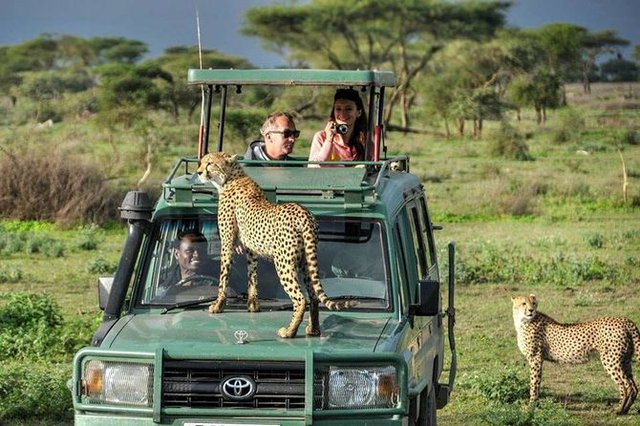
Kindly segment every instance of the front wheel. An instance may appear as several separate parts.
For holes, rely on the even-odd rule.
[[[417,418],[410,418],[409,424],[417,426],[437,426],[436,411],[436,405],[435,390],[432,386],[431,390],[427,387],[422,392],[419,397],[416,397],[416,401],[413,403],[419,403],[418,410],[412,414]]]

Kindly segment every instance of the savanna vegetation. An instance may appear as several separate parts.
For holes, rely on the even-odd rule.
[[[640,88],[638,81],[639,46],[631,60],[614,54],[629,43],[610,30],[591,32],[576,25],[557,23],[526,31],[504,27],[504,12],[509,6],[501,2],[361,1],[349,3],[317,0],[302,4],[261,8],[248,11],[243,32],[256,36],[281,53],[288,66],[391,69],[398,75],[398,88],[387,94],[387,154],[410,154],[411,168],[425,183],[435,221],[445,228],[437,235],[441,243],[455,239],[458,248],[457,341],[459,368],[453,401],[440,413],[441,424],[541,425],[546,424],[638,424],[637,406],[628,417],[614,417],[612,409],[617,399],[615,387],[597,361],[569,368],[548,365],[544,371],[542,401],[533,411],[526,407],[528,376],[526,364],[516,347],[509,297],[517,293],[537,293],[543,311],[561,321],[580,321],[603,315],[625,315],[640,323]],[[178,157],[196,154],[201,91],[185,86],[186,69],[199,67],[197,47],[172,47],[158,58],[144,59],[145,43],[116,37],[84,39],[68,35],[43,35],[29,42],[0,49],[0,424],[72,423],[71,400],[66,384],[74,351],[88,343],[101,318],[97,305],[96,277],[114,273],[126,231],[116,211],[127,189],[142,188],[157,196],[161,183]],[[330,93],[301,90],[274,92],[245,88],[242,94],[230,94],[225,150],[241,154],[268,112],[278,109],[292,110],[303,133],[293,154],[306,156],[311,137],[330,107]],[[250,59],[204,50],[204,67],[251,68]]]

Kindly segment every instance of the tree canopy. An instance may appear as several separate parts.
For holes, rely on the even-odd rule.
[[[403,125],[408,125],[408,109],[410,105],[413,80],[423,71],[435,53],[443,47],[446,41],[463,37],[475,39],[491,37],[497,29],[504,25],[505,18],[504,14],[510,3],[497,1],[483,1],[449,2],[433,0],[410,0],[399,2],[395,0],[360,0],[348,3],[340,0],[313,0],[305,4],[276,5],[250,9],[246,15],[246,21],[242,30],[244,34],[260,37],[266,47],[283,55],[290,63],[300,66],[325,67],[340,69],[391,69],[397,74],[398,86],[387,101],[386,122],[390,119],[392,109],[396,104],[401,104]]]

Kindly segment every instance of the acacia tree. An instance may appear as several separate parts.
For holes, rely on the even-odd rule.
[[[482,1],[453,2],[426,0],[359,0],[347,3],[341,0],[312,0],[305,4],[278,5],[249,9],[246,15],[246,21],[242,30],[245,34],[260,37],[267,48],[283,55],[290,63],[339,69],[378,69],[391,68],[397,76],[397,86],[388,99],[384,119],[388,124],[394,107],[399,104],[402,109],[401,118],[403,127],[409,127],[408,109],[411,103],[412,84],[446,41],[460,37],[478,38],[489,35],[504,24],[504,12],[510,3],[497,1]]]
[[[621,38],[617,36],[615,31],[611,30],[601,31],[601,32],[585,34],[582,43],[582,63],[583,89],[585,93],[591,93],[590,77],[592,73],[595,63],[599,56],[606,54],[610,54],[615,53],[615,47],[629,46],[629,41]]]
[[[186,85],[186,69],[200,67],[200,53],[197,46],[188,47],[182,46],[175,46],[165,50],[164,54],[156,59],[147,62],[160,67],[172,76],[172,82],[166,85],[164,93],[173,113],[174,119],[178,119],[181,108],[187,108],[189,120],[200,103],[199,88]],[[253,68],[253,65],[243,58],[223,54],[215,50],[203,49],[201,53],[203,68],[219,68],[224,69],[233,68],[238,69]]]

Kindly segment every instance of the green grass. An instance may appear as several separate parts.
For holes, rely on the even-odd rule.
[[[626,204],[622,197],[622,166],[616,146],[624,129],[637,129],[640,122],[639,111],[605,109],[595,94],[591,102],[575,93],[585,117],[585,131],[565,143],[552,142],[554,133],[561,125],[561,117],[551,111],[547,125],[540,129],[525,110],[525,122],[510,122],[522,136],[533,162],[490,156],[491,135],[501,124],[486,122],[484,139],[456,138],[447,140],[421,134],[389,133],[386,138],[390,153],[411,154],[411,170],[424,181],[434,222],[445,227],[435,235],[442,248],[450,239],[457,242],[458,269],[456,341],[459,367],[452,402],[439,413],[440,424],[457,425],[482,424],[555,424],[638,425],[640,402],[636,402],[627,417],[613,415],[618,392],[597,360],[578,366],[544,365],[541,403],[533,412],[525,408],[528,368],[516,344],[509,297],[534,292],[540,300],[540,310],[562,322],[582,321],[605,315],[625,315],[640,324],[640,144],[626,143],[621,147],[629,176]],[[66,322],[81,319],[85,327],[101,315],[97,307],[97,276],[110,273],[118,260],[127,230],[120,224],[102,230],[83,226],[68,230],[37,222],[1,221],[0,226],[0,293],[23,291],[49,295],[56,301]],[[29,128],[12,129],[0,128],[0,144],[9,149],[27,143],[45,150],[53,147],[89,157],[105,167],[100,172],[120,188],[134,188],[144,169],[143,159],[147,149],[144,137],[126,132],[110,134],[92,124],[73,122],[56,125],[50,133],[35,133]],[[146,186],[155,192],[178,156],[195,155],[197,128],[189,124],[159,126],[150,133],[155,165]],[[315,120],[302,120],[297,123],[303,131],[294,154],[306,156],[313,131],[322,126]],[[246,141],[235,140],[230,151],[242,154]],[[42,424],[23,418],[14,424]],[[67,356],[66,365],[69,370],[72,353]]]

